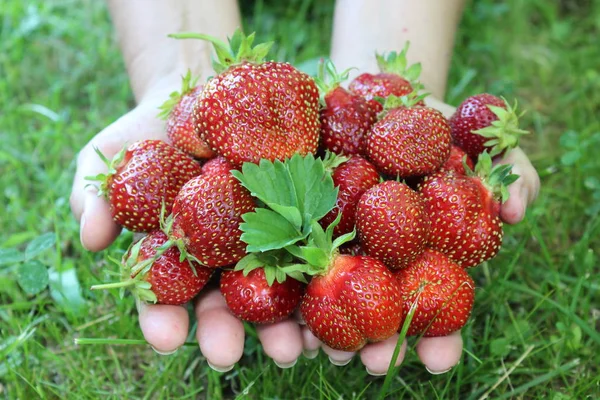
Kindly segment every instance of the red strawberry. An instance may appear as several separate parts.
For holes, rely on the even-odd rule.
[[[403,183],[392,181],[386,181],[373,187],[364,193],[357,206],[356,213],[356,224],[361,245],[367,254],[380,260],[391,268],[402,268],[406,266],[416,258],[424,251],[427,241],[429,230],[429,217],[425,210],[424,202],[420,195]]]
[[[508,198],[507,186],[519,177],[510,173],[512,165],[501,165],[491,168],[491,159],[488,153],[482,153],[474,173],[468,171],[469,175],[460,175],[453,171],[441,171],[426,177],[418,188],[425,201],[425,210],[431,221],[431,229],[429,237],[429,246],[446,254],[464,268],[473,267],[495,256],[502,244],[502,223],[499,217],[500,204]]]
[[[434,250],[426,250],[421,256],[407,267],[394,273],[399,283],[404,306],[404,315],[407,316],[412,305],[416,300],[417,304],[407,335],[417,335],[422,334],[428,337],[447,335],[462,328],[470,316],[474,300],[474,282],[464,269],[449,259],[446,255]]]
[[[458,145],[473,159],[477,159],[478,155],[485,151],[489,151],[492,156],[499,155],[510,149],[518,146],[520,136],[529,132],[518,128],[518,116],[516,110],[517,104],[513,108],[504,100],[490,94],[485,93],[469,97],[461,103],[450,120],[453,140]]]
[[[160,107],[162,111],[158,116],[166,119],[166,131],[167,135],[175,147],[197,158],[210,158],[214,157],[214,153],[206,143],[200,139],[196,130],[197,123],[194,119],[193,112],[193,107],[197,98],[203,90],[202,86],[196,86],[196,80],[192,80],[190,70],[183,79],[181,91],[172,93],[169,99]]]
[[[439,169],[449,156],[451,139],[450,128],[446,119],[439,111],[428,107],[399,107],[392,110],[373,126],[367,138],[367,156],[375,165],[379,171],[392,176],[407,177],[427,175]]]
[[[201,173],[201,167],[194,159],[164,142],[156,140],[146,140],[134,143],[127,148],[122,150],[112,161],[108,161],[101,153],[97,151],[99,155],[109,167],[110,172],[86,179],[100,181],[99,195],[103,195],[108,199],[112,216],[115,221],[131,231],[140,232],[148,232],[160,228],[159,219],[163,202],[166,212],[170,212],[175,197],[181,188],[187,181]]]
[[[341,254],[357,256],[365,256],[367,255],[362,248],[362,247],[358,241],[353,241],[344,245],[339,248]]]
[[[376,114],[369,106],[364,98],[341,87],[340,83],[347,78],[347,71],[338,74],[333,64],[329,61],[322,64],[319,75],[316,82],[319,87],[324,107],[320,112],[321,122],[321,135],[323,144],[325,148],[337,154],[364,154],[366,146],[366,134],[376,119]]]
[[[337,199],[335,207],[320,220],[321,226],[326,227],[334,221],[340,212],[342,215],[341,219],[334,231],[334,236],[338,236],[350,232],[354,229],[355,221],[355,212],[358,201],[364,192],[379,183],[380,177],[374,166],[363,158],[359,156],[352,156],[348,161],[344,162],[333,170],[332,176],[334,185],[339,188]]]
[[[132,287],[133,294],[142,300],[162,304],[179,305],[189,301],[205,286],[215,270],[204,267],[197,263],[189,260],[181,260],[179,251],[175,246],[162,251],[161,246],[168,242],[166,234],[159,230],[154,230],[131,247],[123,259],[123,282],[95,286],[91,289],[100,289]]]
[[[202,174],[191,180],[181,189],[174,202],[172,224],[169,229],[170,237],[184,246],[188,254],[194,257],[204,265],[211,267],[218,267],[233,264],[242,258],[245,254],[245,244],[240,240],[241,232],[238,225],[242,222],[241,215],[254,210],[255,206],[250,193],[229,173],[217,173]]]
[[[399,285],[385,265],[374,258],[363,256],[336,255],[324,275],[313,277],[308,286],[300,307],[303,318],[311,332],[324,343],[337,350],[350,351],[357,351],[367,343],[385,340],[396,332],[403,317]]]
[[[446,162],[442,165],[441,169],[448,170],[452,170],[459,174],[466,174],[463,162],[464,159],[466,163],[471,170],[474,168],[474,164],[471,158],[458,146],[453,144],[451,147],[450,154]]]
[[[408,95],[412,92],[421,88],[421,85],[416,82],[420,74],[421,68],[420,64],[407,65],[406,55],[408,48],[408,41],[401,53],[391,52],[386,57],[378,54],[376,56],[380,72],[376,74],[364,73],[355,78],[349,85],[350,91],[363,97],[367,100],[370,107],[373,111],[377,113],[383,110],[383,106],[374,98],[386,98],[391,95],[399,97]],[[424,105],[421,99],[417,105]]]
[[[221,291],[231,312],[237,317],[242,320],[255,323],[272,323],[280,321],[288,317],[296,308],[300,302],[304,291],[304,284],[290,277],[282,282],[275,281],[269,284],[263,268],[256,268],[244,275],[244,271],[225,270],[221,275],[220,285]]]
[[[303,155],[316,152],[320,133],[318,91],[313,79],[287,63],[273,62],[262,62],[272,44],[260,44],[252,48],[254,34],[246,36],[238,30],[227,44],[210,36],[198,34],[181,34],[172,36],[182,38],[197,38],[212,42],[217,52],[218,61],[212,64],[218,74],[207,83],[194,108],[194,112],[201,137],[219,154],[223,156],[236,167],[245,162],[257,163],[262,159],[272,160],[289,158],[296,153]]]
[[[218,156],[206,162],[202,167],[202,175],[213,174],[227,174],[233,169],[234,169],[232,165],[223,157]]]

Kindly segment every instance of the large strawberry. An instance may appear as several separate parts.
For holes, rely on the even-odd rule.
[[[367,157],[377,167],[379,171],[392,176],[397,176],[405,178],[430,174],[440,168],[449,156],[451,139],[450,127],[446,119],[439,111],[429,107],[414,106],[414,102],[418,101],[419,97],[412,97],[406,105],[393,108],[373,126],[367,137]],[[405,101],[405,99],[389,97],[388,101]]]
[[[380,112],[384,108],[375,98],[386,98],[391,95],[399,97],[407,95],[415,90],[421,89],[421,85],[417,81],[421,71],[421,64],[408,65],[406,55],[408,49],[409,43],[407,42],[404,48],[400,53],[390,52],[387,56],[376,54],[377,62],[380,72],[376,74],[364,73],[358,76],[350,83],[349,88],[350,91],[363,97],[367,100],[371,109],[376,112]],[[418,105],[423,105],[421,99]]]
[[[172,36],[182,38],[197,38],[210,41],[215,47],[218,60],[213,65],[218,74],[207,82],[196,104],[194,111],[201,137],[218,153],[238,167],[245,162],[257,163],[262,159],[275,160],[288,158],[297,153],[303,155],[316,152],[320,133],[318,91],[313,79],[287,63],[263,61],[272,43],[258,45],[252,48],[254,34],[246,36],[238,30],[227,44],[216,38],[199,34],[181,34]]]
[[[422,253],[426,247],[430,226],[429,217],[425,209],[425,203],[420,195],[405,184],[394,181],[386,181],[371,188],[362,195],[356,209],[356,224],[361,245],[367,254],[380,260],[393,269],[405,267]]]
[[[190,301],[205,285],[213,274],[214,269],[206,268],[191,260],[182,260],[179,251],[176,247],[163,248],[168,241],[166,234],[159,230],[154,230],[132,246],[125,255],[122,262],[122,269],[123,281],[116,283],[92,286],[92,289],[124,288],[129,287],[135,296],[144,301],[162,304],[179,305]]]
[[[427,249],[416,261],[415,259],[407,268],[393,272],[399,283],[404,306],[404,315],[408,315],[412,306],[416,302],[416,308],[406,335],[444,336],[462,328],[470,316],[474,300],[474,282],[465,270],[442,253]]]
[[[474,164],[471,158],[458,146],[452,143],[450,153],[448,158],[442,166],[441,169],[448,170],[452,170],[459,174],[466,174],[465,165],[472,170],[474,168]]]
[[[304,284],[296,279],[288,278],[281,282],[275,280],[269,281],[263,268],[256,266],[251,271],[235,270],[226,270],[221,274],[220,289],[231,312],[237,317],[245,321],[256,323],[272,323],[280,321],[288,317],[298,306],[304,293]]]
[[[340,213],[342,218],[335,228],[334,233],[335,237],[351,232],[354,228],[355,224],[355,212],[358,201],[364,192],[380,182],[380,177],[376,169],[370,162],[359,156],[355,155],[345,161],[343,157],[341,165],[334,167],[332,177],[335,186],[339,188],[336,204],[334,208],[322,218],[320,222],[323,227],[326,227],[334,221]],[[336,165],[336,160],[326,159],[325,163],[331,162]]]
[[[103,153],[96,151],[108,166],[109,172],[85,179],[99,181],[99,195],[105,196],[109,203],[112,216],[117,223],[132,231],[139,232],[148,232],[159,228],[161,208],[164,204],[165,211],[170,212],[174,199],[181,188],[187,181],[201,173],[201,167],[195,160],[176,148],[164,142],[156,140],[147,140],[134,143],[117,154],[112,161],[107,160]]]
[[[463,267],[473,267],[495,256],[501,246],[503,234],[502,223],[499,216],[501,202],[507,201],[508,195],[507,187],[519,177],[511,174],[512,165],[498,165],[493,168],[490,155],[485,151],[480,156],[474,172],[469,170],[467,175],[458,174],[453,171],[441,171],[426,177],[418,187],[425,201],[425,209],[431,220],[431,228],[429,238],[429,246],[446,254]]]
[[[485,151],[489,151],[492,156],[500,155],[506,151],[518,146],[520,136],[529,132],[519,128],[518,123],[519,116],[516,111],[517,103],[512,108],[507,101],[487,93],[470,96],[462,102],[450,119],[453,140],[458,145],[473,159],[477,159],[478,155]]]
[[[316,81],[320,91],[323,107],[320,112],[321,122],[321,134],[323,146],[328,150],[338,154],[364,154],[366,147],[366,135],[371,126],[376,120],[376,114],[362,96],[352,93],[340,86],[341,82],[347,78],[347,70],[339,75],[331,61],[321,64],[319,75]]]
[[[214,153],[206,143],[200,139],[197,130],[197,123],[194,118],[193,109],[195,102],[203,89],[202,85],[196,85],[198,79],[192,79],[190,70],[182,80],[182,87],[180,92],[175,92],[171,93],[170,98],[160,107],[161,111],[159,117],[166,119],[166,131],[167,135],[175,147],[197,158],[210,158],[214,157]]]

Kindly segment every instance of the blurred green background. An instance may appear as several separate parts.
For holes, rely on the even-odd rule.
[[[67,398],[372,398],[378,394],[384,379],[370,377],[357,359],[345,367],[333,367],[323,354],[313,361],[301,358],[294,368],[281,371],[263,354],[253,328],[249,327],[244,359],[232,371],[222,374],[210,370],[196,347],[185,348],[170,356],[160,356],[144,345],[114,346],[74,346],[74,337],[141,339],[132,300],[121,301],[112,293],[90,293],[89,285],[108,278],[105,257],[116,249],[95,255],[85,252],[79,244],[78,227],[70,213],[68,200],[76,153],[93,135],[135,105],[103,1],[4,1],[0,7],[0,188],[3,198],[0,214],[0,398]],[[600,1],[479,0],[469,3],[457,37],[446,101],[456,106],[466,96],[484,91],[518,99],[522,107],[529,110],[522,122],[532,132],[523,144],[542,179],[542,192],[522,223],[506,229],[505,243],[498,258],[472,272],[477,285],[474,315],[463,330],[465,349],[461,363],[445,375],[431,376],[410,349],[400,373],[392,382],[389,398],[531,398],[560,399],[600,397],[600,309],[598,251],[600,247],[600,44]],[[273,57],[299,64],[328,54],[333,2],[312,0],[264,1],[243,1],[246,31],[256,30],[260,40],[276,40]],[[126,233],[116,247],[124,248],[130,237]]]

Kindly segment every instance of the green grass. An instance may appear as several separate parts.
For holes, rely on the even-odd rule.
[[[44,232],[56,232],[58,243],[37,257],[54,271],[51,289],[28,297],[17,284],[17,264],[0,265],[0,396],[8,398],[198,398],[374,398],[384,379],[369,377],[356,359],[347,367],[333,367],[322,354],[315,360],[301,359],[292,370],[279,370],[263,353],[252,329],[246,343],[246,356],[232,372],[221,374],[211,371],[196,347],[186,347],[173,356],[160,356],[144,345],[112,346],[74,346],[73,337],[141,338],[132,300],[121,302],[109,294],[87,291],[91,283],[105,278],[105,253],[89,254],[80,247],[77,223],[71,218],[68,201],[76,151],[95,133],[128,110],[134,104],[103,1],[38,1],[5,3],[0,10],[0,182],[3,200],[0,209],[0,248],[23,248]],[[392,382],[390,398],[478,398],[488,393],[490,398],[535,398],[562,399],[600,396],[600,288],[598,252],[600,245],[600,160],[596,154],[600,139],[600,45],[600,3],[591,1],[481,0],[470,4],[460,29],[452,65],[447,101],[455,105],[467,96],[484,90],[515,98],[529,111],[523,122],[533,133],[523,144],[542,177],[542,193],[522,224],[506,228],[506,241],[498,258],[472,272],[477,285],[475,313],[463,331],[465,352],[461,363],[446,375],[430,376],[410,349],[401,372]],[[275,57],[299,63],[327,54],[333,2],[301,1],[256,1],[243,3],[247,30],[257,30],[260,39],[276,39]],[[57,297],[60,280],[61,276],[67,300]],[[129,237],[121,237],[121,248]]]

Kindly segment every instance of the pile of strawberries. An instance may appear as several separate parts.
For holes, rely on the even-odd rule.
[[[205,35],[182,34],[178,37],[210,40],[216,48],[215,74],[202,87],[186,75],[181,93],[174,93],[162,108],[171,145],[154,139],[134,143],[109,162],[109,173],[89,178],[99,180],[100,193],[108,198],[114,220],[131,231],[147,234],[131,246],[122,261],[122,280],[94,288],[127,288],[142,301],[166,304],[183,304],[194,298],[215,274],[219,274],[220,289],[232,313],[246,322],[265,323],[280,321],[298,310],[312,334],[334,349],[354,351],[368,343],[385,340],[409,323],[408,335],[444,336],[463,327],[473,308],[474,284],[466,270],[494,257],[502,244],[502,223],[499,218],[500,205],[508,196],[507,186],[517,179],[509,165],[493,166],[492,159],[517,145],[520,134],[515,108],[495,96],[483,94],[467,98],[448,121],[440,112],[425,105],[418,80],[420,65],[407,66],[405,51],[377,57],[381,73],[359,75],[346,89],[339,85],[348,73],[338,73],[330,62],[323,63],[316,80],[285,63],[263,61],[271,44],[253,45],[254,36],[238,32],[226,43]]]

